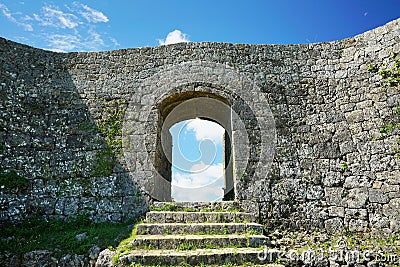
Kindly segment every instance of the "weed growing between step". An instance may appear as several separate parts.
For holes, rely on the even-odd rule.
[[[136,239],[137,235],[137,229],[139,224],[143,222],[143,221],[136,223],[129,236],[120,242],[118,246],[114,246],[116,247],[116,254],[113,256],[112,261],[114,264],[118,262],[120,257],[127,254],[133,249],[131,243]]]
[[[133,250],[141,249],[144,250],[150,250],[159,249],[149,246],[137,246],[133,247],[131,244],[137,237],[137,230],[138,224],[136,224],[130,236],[121,242],[116,249],[116,253],[112,260],[113,263],[116,264],[119,262],[120,257],[127,255]],[[225,246],[219,246],[212,244],[206,244],[203,246],[199,247],[195,244],[189,241],[185,241],[178,245],[176,250],[181,251],[190,251],[200,249],[214,249],[231,248],[235,249],[239,248],[243,248],[243,246],[239,245],[230,244]],[[253,235],[253,231],[246,232],[247,243],[246,241],[247,247],[251,247],[249,240],[250,236]],[[264,247],[259,247],[260,250],[264,249]],[[210,235],[208,232],[203,235]],[[142,266],[140,265],[132,265],[135,266]],[[180,236],[179,234],[175,236]]]
[[[162,207],[155,207],[153,204],[150,208],[151,211],[179,211],[179,207],[175,205],[171,204],[167,204]]]
[[[210,265],[202,263],[198,266],[201,267],[235,267],[233,266],[240,267],[256,267],[260,266],[267,267],[269,266],[274,267],[271,265],[254,265],[254,263],[248,262],[249,263],[244,263],[241,265],[235,265],[231,263],[227,263],[215,265]],[[139,263],[133,263],[129,266],[132,267],[176,267],[176,265],[167,265],[157,264],[149,266],[150,265],[143,265]],[[182,262],[178,265],[181,267],[191,267],[193,266],[185,262]]]
[[[234,208],[230,207],[226,209],[213,209],[205,208],[199,209],[191,207],[180,207],[171,203],[169,203],[161,207],[157,207],[153,205],[150,208],[151,211],[169,211],[174,212],[178,211],[189,212],[234,212],[232,213],[238,212],[242,212],[244,211],[238,208]]]
[[[224,232],[223,233],[216,231],[202,232],[198,232],[190,234],[187,235],[191,235],[210,236],[216,236],[214,235],[223,236],[227,236],[233,234],[239,235],[243,235],[243,233],[241,232],[237,232],[229,233],[227,228],[224,228]],[[254,235],[260,235],[263,234],[258,232],[258,231],[252,229],[244,233],[247,237]],[[168,231],[164,236],[171,235],[175,235],[173,234],[172,234]],[[175,234],[178,235],[182,235],[180,234]]]

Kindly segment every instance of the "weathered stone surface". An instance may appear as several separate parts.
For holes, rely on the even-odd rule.
[[[325,197],[328,205],[339,206],[343,206],[344,204],[344,189],[342,188],[336,187],[334,188],[325,188]]]
[[[388,204],[383,205],[383,215],[387,216],[391,221],[398,221],[400,218],[400,198],[397,198],[390,200]]]
[[[343,224],[343,220],[337,217],[338,218],[335,218],[329,219],[325,221],[325,227],[328,232],[339,232],[343,230],[344,228]]]
[[[38,250],[30,252],[24,254],[22,260],[22,266],[43,267],[56,267],[57,265],[57,259],[52,256],[52,253],[46,250]]]
[[[347,204],[347,207],[352,208],[361,208],[365,207],[365,204],[368,198],[368,189],[364,187],[365,188],[356,188],[349,190],[349,193],[346,200]]]
[[[329,216],[334,217],[344,217],[345,215],[344,216],[345,212],[345,209],[342,207],[331,206],[328,208],[328,212]]]
[[[112,258],[115,254],[116,253],[108,249],[104,249],[106,250],[101,251],[97,259],[95,267],[113,267]]]
[[[350,219],[348,227],[349,231],[359,231],[357,232],[365,231],[367,230],[368,222],[366,220],[354,219]]]
[[[383,204],[388,203],[389,199],[389,195],[387,193],[380,189],[376,189],[373,188],[369,189],[369,201],[373,203],[379,203]]]
[[[58,265],[56,266],[63,267],[90,267],[89,263],[87,259],[84,255],[74,255],[66,254],[68,255],[64,255],[58,262]]]

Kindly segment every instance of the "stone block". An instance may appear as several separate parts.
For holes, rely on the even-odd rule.
[[[65,198],[63,213],[65,215],[73,215],[77,213],[79,208],[80,199],[78,198]]]
[[[361,208],[365,208],[365,205],[368,198],[368,189],[364,187],[362,188],[357,188],[351,189],[350,188],[349,193],[346,199],[347,207],[350,208],[354,208],[356,209]]]
[[[345,219],[350,219],[348,218],[357,219],[367,219],[368,215],[367,209],[345,209]]]
[[[384,204],[383,207],[383,214],[387,217],[391,219],[391,220],[400,221],[400,198],[394,198],[396,199],[391,199],[388,204]]]
[[[352,231],[361,232],[366,230],[368,226],[368,222],[366,220],[356,219],[351,219],[349,222],[348,227],[349,231]]]
[[[372,228],[379,229],[383,229],[389,227],[389,219],[381,214],[376,212],[377,213],[370,213],[369,215],[369,219],[370,227]]]
[[[349,176],[347,177],[346,177],[344,185],[343,184],[344,188],[349,189],[361,187],[368,187],[370,183],[370,181],[368,177],[366,176]]]
[[[333,218],[325,221],[325,229],[329,232],[334,233],[338,233],[342,232],[344,228],[343,223],[343,219],[339,218]]]
[[[364,120],[364,114],[362,110],[356,110],[354,111],[345,113],[346,120],[350,123],[360,122]]]
[[[344,198],[343,200],[344,194],[344,189],[339,187],[333,187],[331,188],[325,188],[325,198],[328,205],[343,207],[345,203]]]
[[[383,204],[388,203],[389,199],[389,194],[384,192],[383,190],[379,189],[370,188],[368,193],[369,195],[369,201],[373,203],[379,203]]]
[[[329,216],[334,217],[344,217],[345,210],[344,207],[341,207],[331,206],[329,207],[328,208],[328,212]]]
[[[330,171],[325,173],[325,178],[323,178],[323,183],[325,187],[331,187],[338,186],[344,183],[345,177],[342,173]]]

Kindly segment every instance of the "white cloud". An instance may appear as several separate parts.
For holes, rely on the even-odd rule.
[[[0,3],[0,9],[1,9],[4,16],[10,20],[10,21],[15,22],[15,19],[11,14],[9,10],[5,5]]]
[[[165,40],[162,39],[158,39],[159,44],[161,45],[165,45],[178,43],[185,42],[189,42],[188,36],[180,31],[181,30],[175,30],[169,33],[168,34]]]
[[[78,17],[71,13],[65,13],[56,7],[44,6],[42,9],[43,14],[42,16],[35,14],[33,15],[35,20],[36,20],[43,26],[51,26],[53,27],[65,29],[65,28],[72,29],[76,27],[81,23]]]
[[[172,186],[171,195],[175,201],[218,201],[222,200],[224,192],[223,190],[224,184],[224,173],[222,164],[208,165],[202,163],[193,165],[190,171],[192,173],[185,173],[173,172],[172,176]]]
[[[2,13],[8,20],[17,25],[23,27],[25,31],[33,31],[33,28],[31,24],[25,22],[26,20],[26,18],[19,19],[15,18],[9,10],[4,4],[0,3],[0,8]]]
[[[112,43],[116,46],[120,46],[120,44],[115,38],[111,37],[108,39],[110,39]]]
[[[47,38],[49,45],[49,50],[58,52],[75,51],[73,50],[86,51],[95,51],[100,49],[106,45],[101,35],[94,31],[94,29],[90,29],[87,33],[87,37],[83,38],[78,34],[57,34],[49,35]]]
[[[219,164],[207,165],[202,162],[198,164],[194,164],[191,168],[188,173],[180,172],[172,172],[172,184],[180,187],[187,188],[196,188],[208,186],[211,184],[216,183],[220,184],[220,186],[223,186],[223,182],[224,172],[222,163]]]
[[[60,34],[52,34],[54,35],[49,35],[47,39],[49,43],[50,50],[58,52],[62,52],[74,50],[81,46],[81,42],[79,37],[75,35],[65,34],[64,35]]]
[[[204,201],[208,202],[215,201],[221,201],[224,193],[222,188],[212,187],[206,187],[193,189],[181,188],[173,185],[172,188],[171,194],[172,198],[176,201],[184,201],[193,202]]]
[[[33,37],[42,39],[47,41],[43,48],[50,50],[59,52],[78,51],[98,51],[110,47],[114,48],[120,46],[117,40],[106,33],[102,32],[96,30],[96,23],[101,22],[108,22],[109,20],[103,13],[79,2],[73,2],[73,4],[67,4],[62,6],[43,4],[39,12],[26,14],[19,12],[11,12],[6,5],[0,3],[0,16],[3,15],[10,21],[15,24],[22,27],[27,31],[33,31],[34,27],[39,30],[24,41],[27,41]]]
[[[211,140],[216,143],[221,143],[222,141],[223,134],[225,133],[225,129],[217,123],[210,121],[196,118],[191,120],[187,123],[186,127],[188,131],[192,131],[195,133],[196,139],[200,141],[208,139]]]
[[[86,5],[76,2],[74,2],[74,5],[78,7],[80,7],[83,9],[78,10],[78,13],[84,17],[89,23],[108,22],[109,20],[107,16],[105,15],[100,11],[93,9]]]
[[[92,29],[88,31],[89,35],[86,40],[84,44],[84,48],[85,47],[89,50],[99,50],[106,45],[101,35],[93,30],[94,29]]]

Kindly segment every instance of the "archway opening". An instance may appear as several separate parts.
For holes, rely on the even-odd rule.
[[[231,200],[235,198],[233,177],[232,146],[231,106],[227,100],[217,95],[205,92],[191,91],[172,95],[162,101],[159,106],[159,116],[155,157],[155,166],[160,177],[155,180],[154,191],[157,200],[168,201],[212,201]],[[195,138],[197,132],[202,131],[203,137],[200,133],[197,140],[198,146],[189,143],[183,144],[184,140],[172,136],[180,132],[183,138],[185,132]],[[180,145],[186,146],[189,154],[186,159]],[[184,166],[176,159],[176,155],[183,156]],[[207,139],[206,134],[212,135]],[[211,128],[218,129],[214,132]]]
[[[172,177],[171,186],[171,194],[172,200],[181,202],[186,201],[222,201],[224,197],[225,179],[225,150],[224,152],[225,129],[219,124],[208,119],[195,118],[175,123],[169,130],[172,137],[172,162],[171,171]]]

